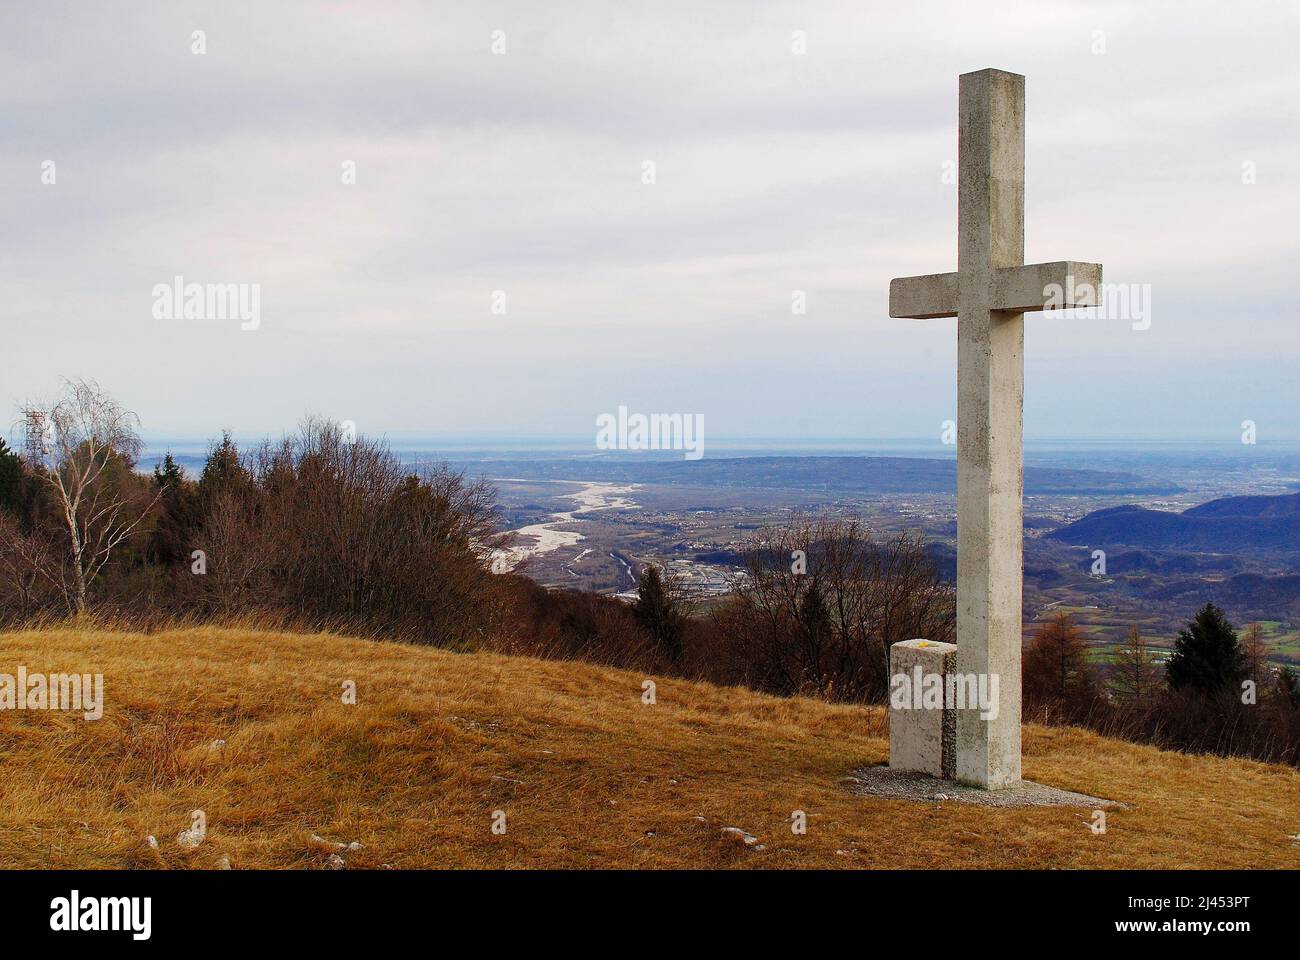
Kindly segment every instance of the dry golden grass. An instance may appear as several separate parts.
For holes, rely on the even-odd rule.
[[[331,854],[310,837],[363,844],[345,857],[350,868],[537,867],[982,867],[1136,868],[1300,866],[1300,775],[1295,770],[1245,761],[1176,755],[1071,729],[1025,727],[1025,775],[1048,784],[1125,801],[1130,808],[1110,811],[1105,835],[1091,833],[1088,810],[1057,808],[1005,809],[867,798],[851,795],[841,780],[855,767],[886,758],[882,712],[659,678],[656,705],[643,705],[640,675],[583,664],[473,655],[336,637],[197,627],[145,634],[95,628],[53,628],[0,635],[0,671],[104,673],[107,704],[102,721],[46,712],[0,713],[0,866],[210,868],[224,855],[237,868],[320,868]],[[175,842],[196,808],[207,815],[207,838],[192,852]],[[731,825],[758,836],[762,850],[730,842],[721,831]],[[795,809],[808,813],[807,835],[792,834],[789,818]],[[358,704],[341,703],[342,681],[357,682]],[[506,810],[507,833],[491,833],[493,810]]]

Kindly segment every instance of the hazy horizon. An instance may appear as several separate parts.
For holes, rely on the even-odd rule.
[[[576,449],[593,449],[590,436],[567,434],[424,433],[416,431],[391,431],[369,432],[358,430],[363,435],[405,444],[420,442],[513,446],[534,443],[544,446],[564,446]],[[1025,445],[1109,445],[1178,446],[1223,445],[1234,449],[1240,446],[1247,455],[1252,447],[1300,447],[1300,440],[1283,439],[1261,440],[1252,445],[1242,445],[1239,439],[1132,437],[1080,436],[1026,436]],[[943,443],[934,437],[917,436],[794,436],[736,435],[716,438],[706,437],[707,442],[727,446],[745,445],[782,444],[791,446],[868,444],[934,446],[947,447],[955,456],[955,446]],[[194,431],[162,434],[142,430],[141,435],[148,445],[171,441],[190,443],[220,440],[225,428],[210,432]],[[296,428],[291,426],[282,430],[254,433],[229,432],[235,441],[246,441],[292,434]],[[601,453],[641,453],[636,450],[612,450]]]
[[[678,460],[683,454],[676,450],[597,450],[589,437],[567,436],[434,435],[400,432],[374,435],[399,455],[426,454],[469,460],[495,458],[499,455],[532,455],[528,459],[577,459]],[[1237,441],[1182,439],[1025,437],[1025,458],[1030,461],[1058,454],[1073,458],[1110,455],[1135,457],[1184,454],[1210,457],[1216,460],[1262,460],[1300,458],[1300,441],[1264,441],[1246,446]],[[742,456],[893,456],[956,459],[956,446],[942,443],[937,437],[709,437],[705,436],[704,457],[713,459]],[[167,451],[184,458],[202,457],[220,437],[220,432],[213,435],[144,435],[145,447],[139,466],[149,467]],[[291,430],[264,434],[231,434],[242,449],[284,436]]]

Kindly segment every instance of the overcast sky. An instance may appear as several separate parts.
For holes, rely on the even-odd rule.
[[[991,65],[1027,75],[1027,260],[1100,260],[1109,282],[1150,286],[1150,329],[1135,330],[1131,318],[1027,317],[1026,436],[1236,439],[1243,418],[1257,421],[1260,440],[1300,437],[1295,226],[1300,209],[1300,16],[1294,3],[726,3],[167,3],[6,3],[0,16],[1,287],[0,398],[8,405],[55,390],[61,377],[94,377],[137,412],[149,436],[278,433],[312,410],[386,434],[594,435],[596,415],[617,410],[703,414],[708,437],[925,437],[955,415],[955,320],[889,320],[886,296],[890,277],[956,269],[956,189],[942,174],[956,159],[957,75]],[[156,319],[152,289],[179,274],[188,282],[260,284],[261,326],[243,331],[237,319]],[[791,313],[793,290],[807,291],[807,314]],[[505,314],[492,313],[495,290],[505,291]]]

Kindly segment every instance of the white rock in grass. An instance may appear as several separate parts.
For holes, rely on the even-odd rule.
[[[337,854],[331,854],[327,862],[328,868],[332,870],[340,870],[345,869],[346,864],[343,858]]]
[[[231,870],[232,867],[228,856],[221,856],[216,863],[216,869],[221,870]]]
[[[178,845],[185,849],[195,849],[200,845],[205,835],[202,830],[188,829],[180,832],[177,836],[176,841]]]
[[[721,832],[723,836],[736,842],[751,847],[758,845],[758,838],[739,828],[733,827],[724,827]]]
[[[315,834],[311,834],[310,837],[311,842],[321,847],[341,852],[345,852],[350,851],[354,852],[361,849],[361,845],[357,840],[350,843],[345,843],[329,841]]]
[[[157,840],[155,836],[150,835],[145,838],[147,843],[154,851],[159,850],[159,845]]]

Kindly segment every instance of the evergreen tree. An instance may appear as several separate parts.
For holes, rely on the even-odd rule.
[[[1158,669],[1154,656],[1141,634],[1137,626],[1133,624],[1124,643],[1116,652],[1109,687],[1117,699],[1128,702],[1138,701],[1155,693]]]
[[[684,615],[665,584],[657,567],[650,565],[643,572],[638,587],[638,597],[633,606],[633,611],[638,620],[651,635],[661,652],[671,660],[675,661],[681,658],[684,627]]]
[[[182,470],[168,451],[160,464],[156,465],[153,475],[153,484],[161,492],[159,512],[149,540],[149,555],[153,561],[168,566],[180,563],[188,559],[193,548],[193,541],[202,522],[202,512],[197,491],[194,484],[186,479]]]
[[[1297,676],[1293,667],[1289,666],[1283,666],[1278,670],[1274,692],[1285,705],[1289,705],[1293,709],[1300,709],[1300,680]]]
[[[153,475],[154,483],[156,487],[167,489],[179,489],[185,477],[181,469],[176,463],[171,453],[167,451],[162,462],[156,466]]]
[[[803,634],[801,639],[803,676],[801,687],[822,696],[832,697],[834,693],[834,676],[827,673],[828,662],[827,655],[834,632],[834,627],[824,593],[817,579],[813,577],[799,604],[797,618]]]
[[[1241,647],[1235,630],[1218,607],[1208,602],[1179,634],[1166,670],[1167,681],[1173,690],[1189,689],[1213,696],[1236,687],[1249,675],[1245,651]]]
[[[810,639],[819,648],[831,637],[833,626],[824,595],[817,580],[813,579],[800,604],[799,615],[800,623]]]
[[[251,483],[252,478],[250,472],[243,464],[236,444],[229,431],[223,431],[222,441],[210,449],[201,474],[198,485],[200,496],[205,504],[210,503],[213,496],[222,492],[242,489]]]
[[[0,507],[17,514],[21,509],[23,498],[23,467],[20,457],[10,449],[4,439],[0,438]]]

